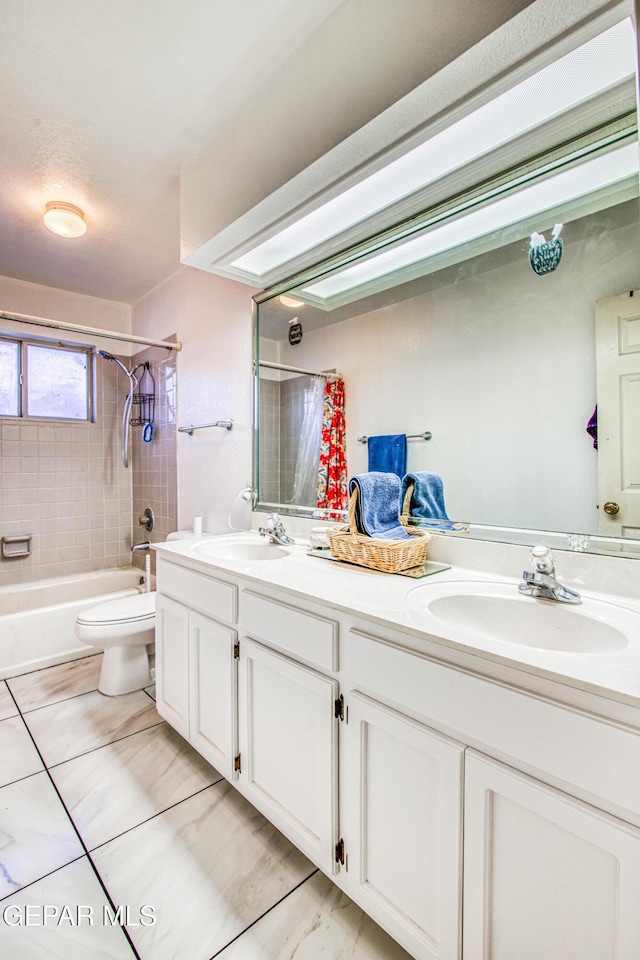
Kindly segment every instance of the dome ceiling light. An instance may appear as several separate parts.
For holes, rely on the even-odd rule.
[[[279,299],[282,304],[288,307],[294,308],[298,308],[304,306],[303,302],[292,297],[284,295],[280,295]]]
[[[51,201],[46,204],[46,211],[43,218],[45,226],[52,232],[64,238],[77,238],[84,235],[87,228],[83,211],[75,205],[59,201]]]

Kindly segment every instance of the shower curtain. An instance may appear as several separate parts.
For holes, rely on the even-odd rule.
[[[317,507],[326,509],[345,510],[348,502],[347,481],[346,442],[344,406],[345,402],[345,385],[342,379],[329,379],[325,385],[320,460],[318,475],[318,494]]]
[[[317,484],[323,410],[325,377],[314,376],[310,381],[304,396],[304,414],[300,434],[300,440],[294,475],[292,504],[314,506],[317,498]]]

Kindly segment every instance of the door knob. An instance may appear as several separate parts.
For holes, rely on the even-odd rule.
[[[612,501],[608,501],[603,505],[604,512],[608,515],[613,516],[619,513],[620,507],[618,503]]]

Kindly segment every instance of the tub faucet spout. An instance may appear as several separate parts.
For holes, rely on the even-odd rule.
[[[132,545],[131,550],[132,552],[136,551],[145,550],[149,550],[151,546],[150,540],[139,544]]]

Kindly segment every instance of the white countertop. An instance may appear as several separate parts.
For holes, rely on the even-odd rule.
[[[161,558],[186,565],[201,572],[223,571],[257,584],[279,589],[299,598],[326,604],[335,609],[405,633],[429,643],[439,645],[446,660],[446,651],[455,650],[535,676],[640,708],[640,600],[610,593],[582,592],[584,603],[576,606],[523,597],[518,594],[519,577],[507,577],[459,566],[419,579],[387,574],[308,556],[308,543],[298,543],[286,547],[287,554],[259,560],[215,559],[202,552],[202,544],[212,540],[218,543],[266,543],[254,531],[153,544]],[[566,617],[582,617],[586,613],[605,624],[620,621],[629,641],[622,649],[600,653],[553,650],[499,639],[447,623],[426,608],[428,597],[462,590],[460,583],[468,584],[470,594],[504,587],[503,595],[520,599],[522,604],[544,604],[553,618],[555,608],[567,624]]]

